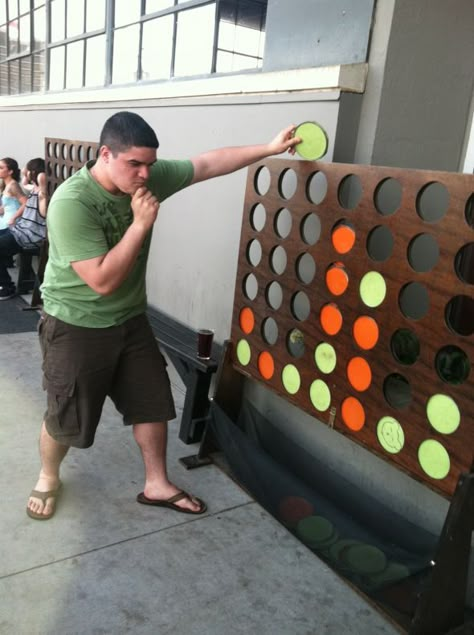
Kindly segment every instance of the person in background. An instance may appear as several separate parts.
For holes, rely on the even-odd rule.
[[[13,215],[9,220],[9,227],[0,232],[0,301],[9,299],[16,294],[16,288],[8,271],[12,256],[24,249],[31,249],[36,247],[46,238],[46,213],[47,207],[45,163],[41,157],[30,160],[27,164],[28,177],[33,186],[25,202]]]
[[[87,448],[93,444],[105,399],[109,395],[126,424],[130,426],[142,456],[145,470],[144,489],[136,498],[140,504],[169,508],[187,514],[203,514],[208,507],[201,499],[182,490],[168,479],[166,463],[167,422],[176,416],[166,365],[147,319],[146,269],[153,228],[162,202],[179,191],[196,183],[233,172],[272,155],[288,151],[293,154],[295,145],[302,140],[294,136],[295,125],[285,128],[270,143],[222,148],[200,154],[189,160],[168,160],[157,158],[158,140],[154,131],[142,117],[132,112],[117,112],[105,122],[100,138],[99,156],[59,186],[53,195],[48,210],[49,257],[41,290],[44,312],[38,328],[43,357],[43,384],[47,392],[47,407],[40,433],[40,474],[26,506],[26,513],[35,520],[47,520],[53,516],[60,485],[60,467],[70,447]]]
[[[9,228],[11,219],[15,217],[19,209],[25,204],[27,197],[19,184],[20,176],[20,172],[18,164],[16,160],[10,157],[6,157],[0,160],[0,177],[3,181],[4,187],[2,194],[2,205],[0,209],[0,232]]]

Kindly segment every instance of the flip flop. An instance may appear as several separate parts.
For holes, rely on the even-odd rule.
[[[49,498],[57,499],[61,485],[56,489],[43,492],[33,489],[30,494],[30,497],[41,499],[45,504],[47,500]],[[51,518],[54,514],[56,510],[56,499],[51,514],[46,514],[37,513],[33,511],[27,507],[26,512],[29,517],[36,520],[47,520]]]
[[[203,513],[207,510],[207,506],[202,500],[197,497],[189,495],[186,491],[181,491],[168,499],[164,500],[160,499],[151,499],[146,497],[143,492],[139,493],[137,496],[137,502],[148,505],[168,508],[183,513],[198,515]],[[175,504],[178,501],[183,499],[186,498],[193,502],[197,502],[200,506],[199,510],[195,511],[181,507]]]

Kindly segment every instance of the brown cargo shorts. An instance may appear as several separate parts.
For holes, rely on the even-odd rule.
[[[55,440],[64,445],[85,448],[92,445],[105,400],[108,395],[122,416],[125,425],[168,421],[176,417],[172,394],[165,361],[145,315],[139,315],[118,326],[96,329],[71,325],[44,313],[39,320],[38,329],[43,358],[43,387],[47,392],[47,408],[44,419],[47,431]]]

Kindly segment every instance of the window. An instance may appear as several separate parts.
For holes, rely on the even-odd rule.
[[[216,72],[228,72],[261,67],[263,57],[266,11],[266,3],[249,0],[239,0],[235,2],[231,0],[221,0],[219,7],[219,32],[217,53]]]
[[[72,90],[155,81],[165,81],[175,77],[188,77],[260,69],[263,61],[267,0],[0,0],[0,95],[52,91]]]
[[[211,4],[185,11],[181,11],[177,16],[174,72],[174,76],[189,76],[210,73],[212,68],[215,18],[215,4]]]
[[[163,80],[167,79],[171,76],[174,26],[174,20],[172,15],[168,15],[145,22],[143,26],[143,32],[141,54],[141,79],[146,80]]]

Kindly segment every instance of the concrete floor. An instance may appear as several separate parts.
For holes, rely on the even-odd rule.
[[[170,423],[169,470],[172,481],[207,500],[209,510],[202,518],[136,504],[135,497],[142,488],[142,462],[129,430],[123,427],[111,404],[107,403],[94,447],[88,451],[70,450],[62,471],[63,489],[54,519],[42,523],[27,518],[25,504],[38,472],[37,438],[45,400],[40,384],[40,355],[36,332],[0,335],[0,382],[3,397],[0,431],[1,472],[0,627],[1,635],[120,635],[124,634],[183,635],[205,634],[332,635],[390,635],[400,632],[246,494],[214,464],[188,472],[177,460],[198,450],[183,444],[177,438],[178,420]],[[178,408],[182,408],[183,394],[179,380],[171,373]]]

